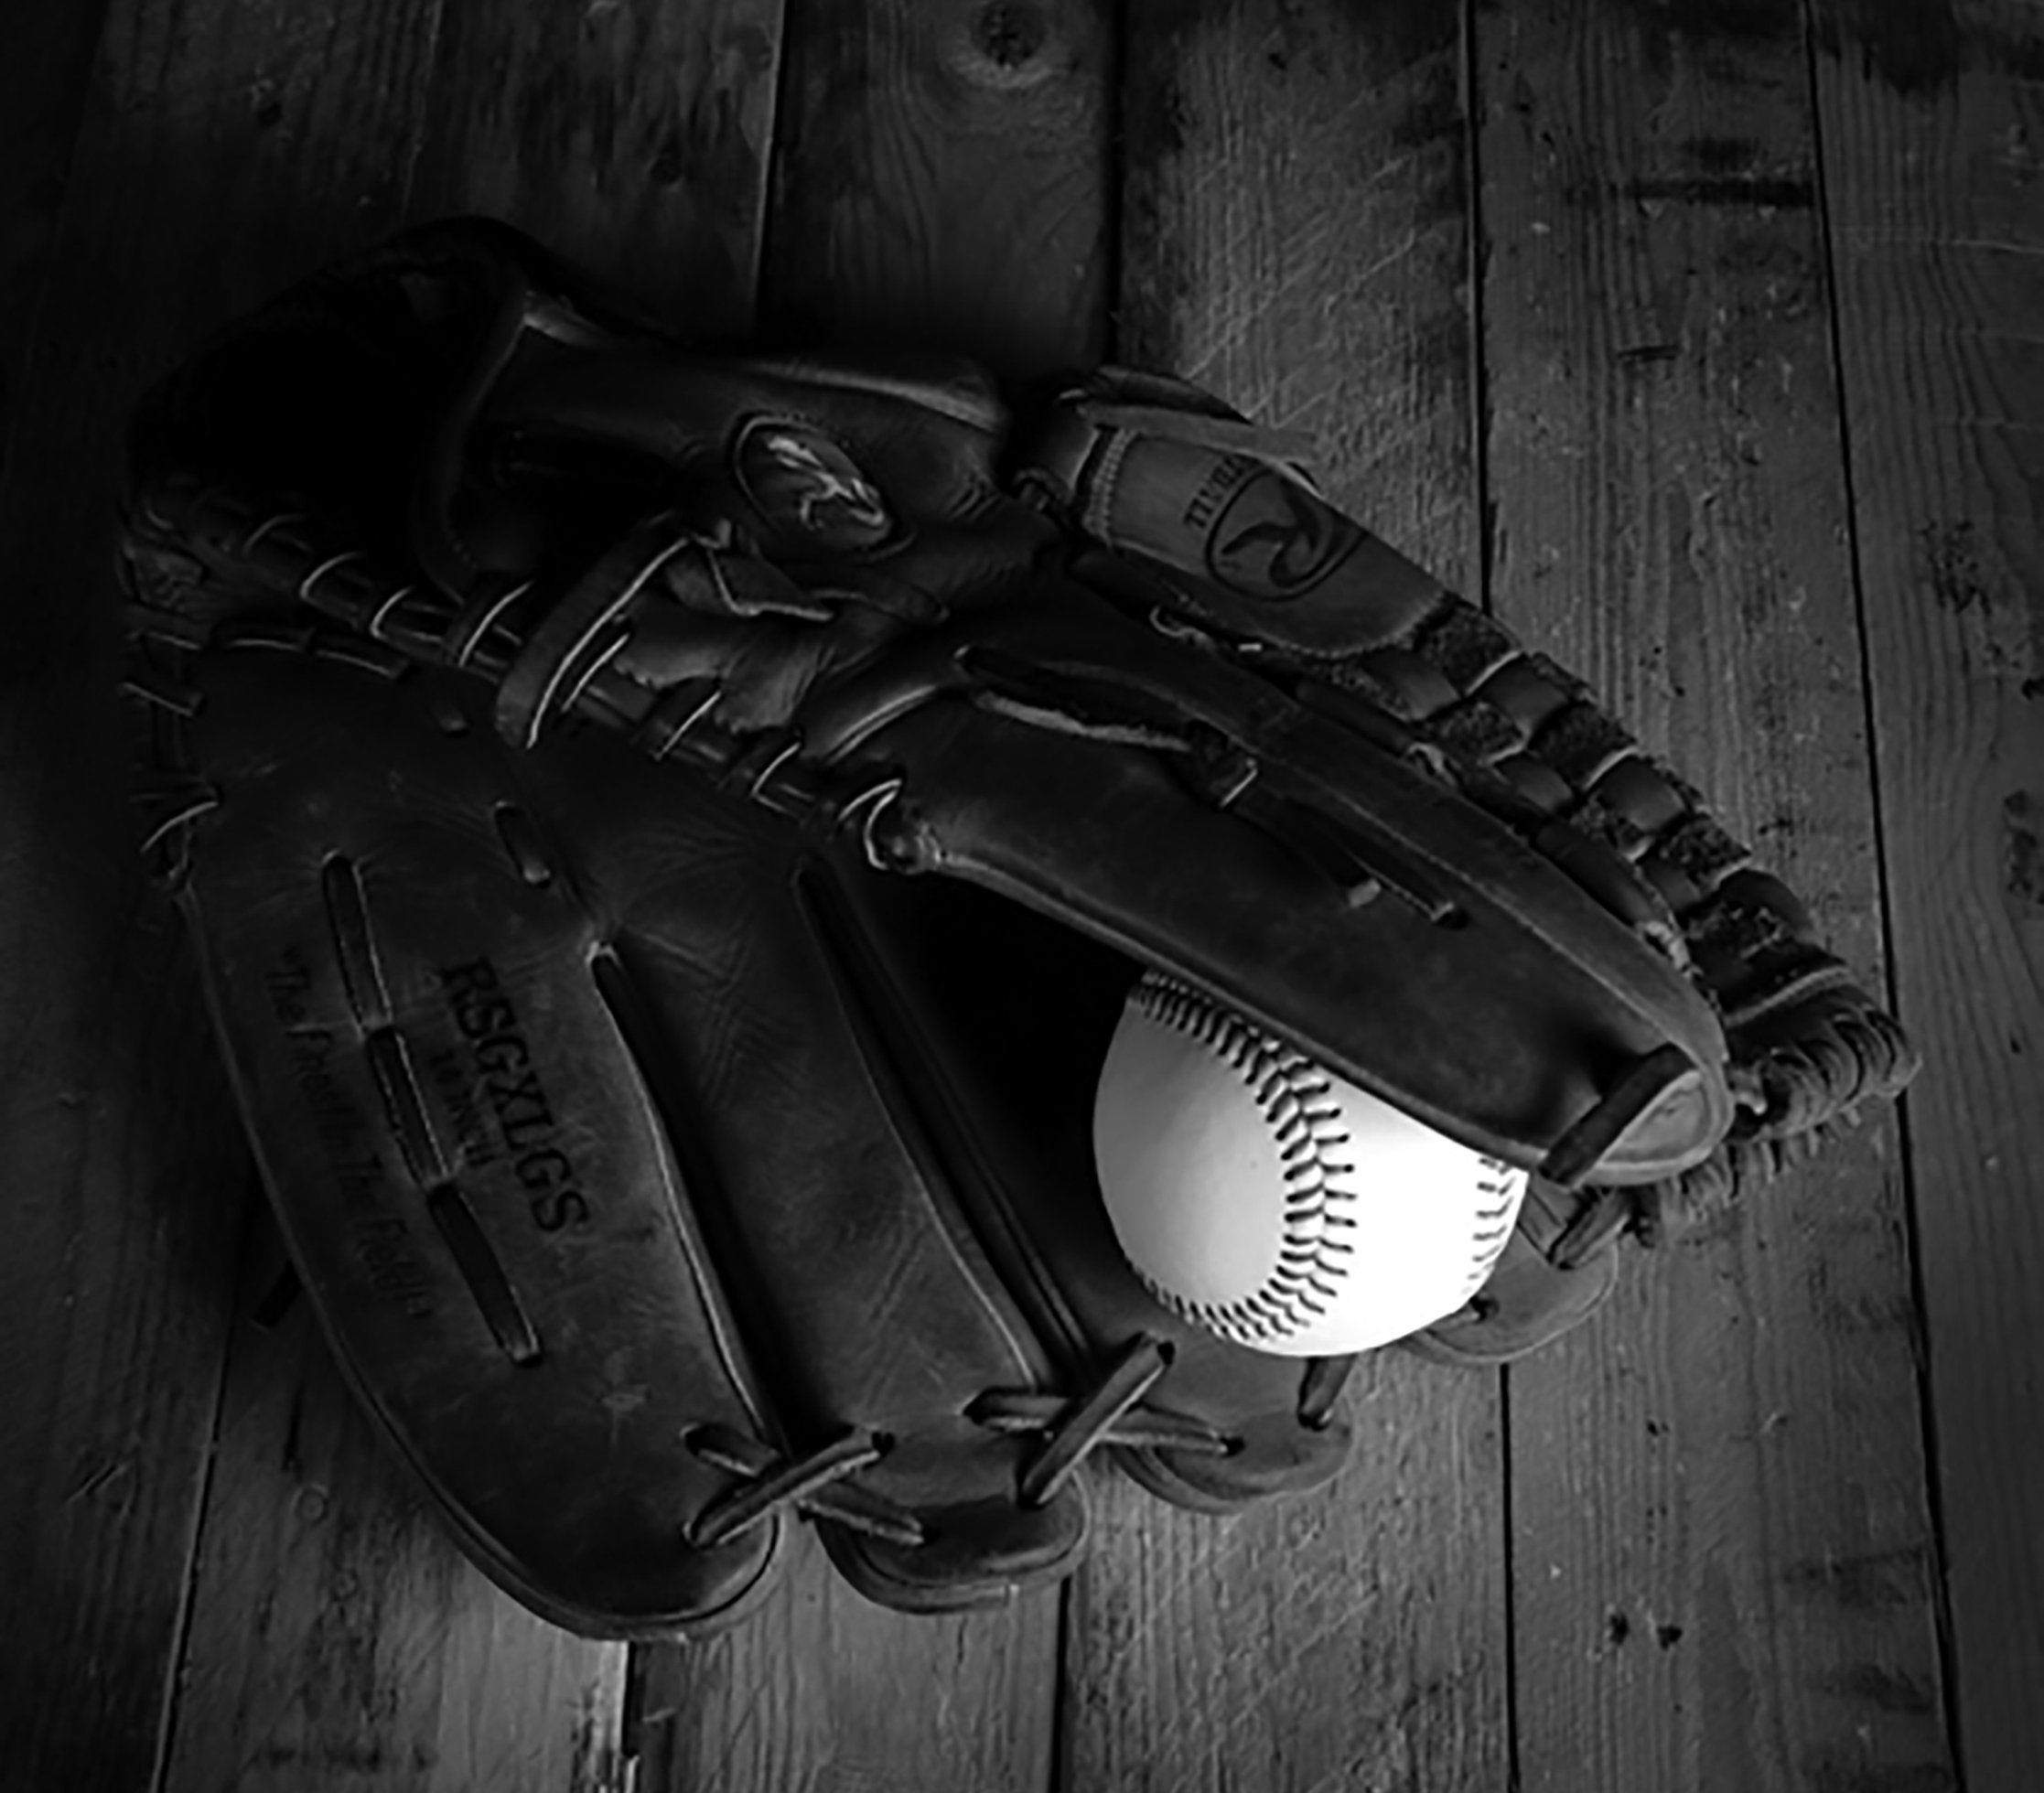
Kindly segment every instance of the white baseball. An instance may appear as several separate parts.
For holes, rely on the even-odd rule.
[[[1511,1233],[1526,1185],[1526,1174],[1453,1141],[1329,1071],[1189,987],[1152,972],[1132,993],[1099,1078],[1092,1131],[1101,1190],[1121,1250],[1155,1296],[1178,1315],[1234,1342],[1282,1356],[1337,1356],[1386,1345],[1455,1312],[1482,1285]]]

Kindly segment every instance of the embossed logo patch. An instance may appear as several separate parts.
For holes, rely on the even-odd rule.
[[[1220,583],[1243,595],[1272,603],[1302,597],[1351,553],[1362,537],[1359,527],[1294,481],[1263,467],[1232,493],[1208,536],[1207,556],[1210,574]]]
[[[893,542],[899,529],[886,499],[839,444],[811,425],[772,419],[759,419],[748,425],[736,446],[735,469],[740,487],[773,529],[805,539],[834,553],[869,553]]]

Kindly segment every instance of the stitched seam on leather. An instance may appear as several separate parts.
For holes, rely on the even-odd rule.
[[[1338,1155],[1351,1142],[1336,1105],[1327,1100],[1332,1086],[1329,1077],[1300,1054],[1261,1033],[1189,987],[1153,972],[1136,987],[1135,1006],[1147,1017],[1207,1047],[1236,1074],[1273,1132],[1284,1168],[1282,1240],[1277,1264],[1257,1289],[1228,1302],[1199,1302],[1166,1288],[1138,1269],[1138,1273],[1156,1298],[1178,1316],[1239,1343],[1253,1345],[1283,1337],[1316,1322],[1334,1298],[1339,1261],[1350,1248],[1328,1237],[1328,1227],[1354,1224],[1333,1210],[1357,1197],[1336,1179],[1354,1167]]]
[[[1317,1273],[1332,1271],[1325,1233],[1329,1200],[1352,1199],[1352,1193],[1330,1185],[1330,1173],[1340,1168],[1328,1155],[1350,1142],[1336,1108],[1324,1102],[1330,1081],[1303,1056],[1260,1033],[1188,987],[1153,975],[1136,988],[1136,1005],[1148,1018],[1204,1045],[1236,1074],[1273,1133],[1284,1171],[1282,1240],[1277,1264],[1258,1289],[1229,1302],[1199,1302],[1165,1288],[1146,1273],[1142,1279],[1172,1312],[1224,1337],[1249,1345],[1282,1337],[1314,1322],[1333,1293]],[[1316,1137],[1316,1122],[1326,1130],[1326,1137]]]
[[[1139,1268],[1135,1272],[1156,1299],[1180,1317],[1244,1346],[1264,1345],[1306,1328],[1322,1318],[1338,1294],[1341,1261],[1356,1249],[1350,1242],[1329,1236],[1329,1229],[1352,1229],[1357,1223],[1343,1208],[1360,1199],[1360,1191],[1344,1181],[1355,1176],[1354,1137],[1341,1122],[1330,1073],[1189,987],[1153,972],[1138,984],[1132,1000],[1146,1018],[1205,1045],[1235,1072],[1273,1132],[1285,1169],[1283,1241],[1277,1264],[1256,1290],[1226,1302],[1200,1302],[1167,1288]],[[1480,1159],[1470,1259],[1460,1294],[1465,1297],[1483,1285],[1511,1233],[1516,1211],[1514,1175],[1510,1166],[1487,1156]]]

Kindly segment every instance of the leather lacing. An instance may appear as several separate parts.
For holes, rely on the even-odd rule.
[[[1301,703],[1333,715],[1490,810],[1693,975],[1719,1008],[1732,1046],[1739,1114],[1725,1144],[1700,1166],[1658,1184],[1594,1194],[1555,1249],[1577,1263],[1628,1228],[1651,1244],[1817,1150],[1823,1132],[1903,1090],[1920,1063],[1900,1024],[1853,982],[1845,965],[1820,946],[1802,904],[1705,810],[1699,792],[1655,758],[1595,702],[1587,685],[1458,596],[1447,592],[1403,638],[1362,650],[1313,657],[1259,639],[1232,639],[1161,607],[1153,619],[1166,633],[1190,634],[1286,685]],[[1117,368],[1077,404],[1105,446],[1143,433],[1270,461],[1313,488],[1299,464],[1312,452],[1310,437],[1243,421],[1215,398],[1171,380]],[[1103,534],[1104,518],[1081,519]]]
[[[885,869],[914,864],[916,849],[891,767],[817,764],[803,756],[801,730],[792,725],[734,734],[716,725],[716,681],[693,680],[659,693],[625,678],[601,679],[642,577],[632,570],[644,554],[664,553],[661,531],[629,531],[632,554],[602,556],[605,576],[583,579],[571,595],[572,618],[544,611],[529,629],[522,613],[528,588],[485,575],[465,597],[394,575],[365,551],[328,541],[308,514],[257,503],[234,488],[167,482],[145,499],[142,521],[210,548],[263,595],[286,588],[312,611],[339,620],[371,657],[397,649],[408,657],[464,665],[498,683],[500,720],[527,737],[557,703],[589,699],[644,752],[679,757],[755,800],[795,817],[856,815],[868,859]],[[1126,741],[1132,729],[1176,765],[1188,789],[1271,834],[1320,870],[1354,906],[1390,893],[1445,929],[1462,925],[1460,910],[1408,856],[1349,817],[1334,818],[1272,787],[1255,758],[1235,743],[1123,685],[1031,665],[988,645],[962,652],[957,669],[973,701],[1015,709],[1035,722],[1107,740]],[[1541,1173],[1571,1187],[1669,1082],[1687,1072],[1665,1052],[1644,1061],[1549,1153]],[[1623,861],[1550,817],[1533,837],[1598,895],[1652,938],[1679,952],[1677,930],[1652,925],[1665,901]],[[1302,702],[1359,701],[1321,678],[1296,682]],[[1364,704],[1376,735],[1412,734],[1380,705]],[[1444,778],[1442,750],[1429,743],[1414,759]],[[507,720],[504,698],[515,688],[521,694]],[[1689,834],[1715,827],[1698,816]],[[1605,875],[1612,863],[1624,867],[1624,878]],[[1221,424],[1200,418],[1202,433]]]
[[[239,595],[274,604],[277,591],[291,591],[309,611],[331,618],[371,656],[389,654],[477,672],[499,689],[500,722],[528,743],[546,719],[576,703],[623,730],[633,746],[653,758],[680,758],[730,789],[795,818],[859,814],[868,856],[882,864],[908,854],[888,833],[899,785],[890,768],[848,763],[825,768],[802,756],[802,732],[793,725],[734,734],[715,719],[723,688],[715,677],[694,678],[660,692],[608,669],[629,633],[621,613],[629,605],[611,585],[635,592],[642,582],[620,561],[610,578],[584,580],[577,596],[588,611],[573,629],[544,630],[549,612],[530,615],[543,597],[530,583],[481,574],[467,595],[456,597],[430,582],[397,576],[370,551],[328,541],[312,516],[226,486],[167,481],[146,496],[136,520],[171,541],[199,542],[235,574],[218,583],[211,603],[230,615]],[[167,548],[165,569],[130,563],[131,579],[189,578],[193,570],[182,549]],[[506,695],[514,687],[521,696],[507,714]],[[637,544],[651,552],[657,531]]]
[[[1899,1025],[1852,983],[1843,966],[1819,946],[1799,902],[1703,809],[1698,793],[1643,752],[1574,677],[1460,598],[1447,593],[1402,640],[1339,658],[1288,657],[1264,641],[1215,641],[1215,645],[1485,806],[1692,974],[1717,1004],[1732,1043],[1740,1112],[1724,1149],[1698,1168],[1630,1196],[1600,1197],[1574,1243],[1628,1226],[1647,1237],[1771,1174],[1788,1154],[1754,1149],[1826,1127],[1907,1085],[1919,1061]],[[465,599],[388,575],[367,553],[316,541],[312,521],[214,487],[154,493],[145,520],[218,544],[227,560],[251,565],[250,583],[294,585],[304,603],[380,641],[532,688],[528,734],[552,707],[593,696],[600,706],[630,681],[601,676],[623,640],[621,600],[640,582],[602,580],[580,594],[595,620],[538,659],[522,617],[530,587],[486,576]],[[898,783],[873,768],[821,768],[804,757],[799,727],[734,736],[715,725],[719,683],[706,678],[660,693],[632,686],[622,722],[641,751],[682,757],[787,814],[862,811],[868,855],[882,865],[914,858],[887,825],[899,822]],[[1178,723],[1152,743],[1175,755],[1189,787],[1286,842],[1360,904],[1390,890],[1447,928],[1460,919],[1453,906],[1393,849],[1270,790],[1241,751]],[[1297,440],[1211,410],[1184,412],[1164,403],[1095,406],[1091,420],[1281,458],[1297,452]],[[982,676],[979,701],[1019,703],[1064,725],[1114,739],[1153,719],[1100,713],[1093,692],[1060,693],[1038,673],[1018,698],[999,675]],[[199,811],[203,792],[157,792],[167,831]]]
[[[499,686],[500,721],[529,743],[547,717],[586,699],[625,728],[633,745],[654,758],[679,757],[750,799],[791,815],[858,816],[869,860],[891,868],[914,856],[893,833],[901,786],[889,768],[847,764],[824,768],[803,757],[803,732],[793,724],[734,735],[715,719],[724,691],[715,676],[694,677],[659,692],[605,671],[629,635],[625,617],[652,565],[673,553],[670,531],[629,531],[630,555],[612,554],[577,585],[565,610],[546,610],[529,629],[522,621],[532,586],[485,574],[459,599],[429,583],[397,578],[365,551],[326,541],[309,514],[255,502],[233,488],[185,485],[153,493],[143,518],[168,533],[210,542],[228,564],[246,567],[254,590],[292,589],[307,608],[336,620],[376,652],[388,643],[411,656],[477,671]],[[971,702],[1094,739],[1149,746],[1174,758],[1187,789],[1276,838],[1328,876],[1352,907],[1391,893],[1445,928],[1462,923],[1457,906],[1395,845],[1272,789],[1253,758],[1233,742],[1124,686],[1038,667],[988,645],[963,650],[955,668]],[[715,568],[718,544],[705,537],[692,543]]]
[[[544,1347],[511,1282],[468,1207],[426,1116],[405,1039],[396,1025],[371,923],[355,867],[337,856],[322,875],[323,899],[344,989],[401,1154],[454,1262],[498,1344],[515,1364],[537,1361]],[[984,1391],[965,1409],[967,1419],[995,1433],[1041,1439],[1017,1478],[1015,1499],[1027,1508],[1057,1498],[1093,1452],[1104,1447],[1223,1457],[1241,1450],[1241,1442],[1200,1421],[1145,1404],[1174,1359],[1169,1341],[1140,1336],[1080,1395],[1009,1389]],[[855,1479],[887,1457],[894,1441],[883,1432],[855,1427],[808,1452],[790,1455],[726,1425],[703,1425],[683,1441],[696,1455],[736,1479],[683,1528],[691,1545],[711,1549],[790,1509],[906,1547],[921,1547],[931,1535],[925,1520]],[[339,660],[393,679],[407,676],[413,663],[394,650],[299,621],[273,617],[235,617],[210,629],[143,602],[130,607],[128,625],[133,646],[268,650]],[[124,687],[172,723],[158,749],[172,768],[185,761],[181,727],[203,707],[200,695],[136,653],[132,652]],[[500,804],[495,817],[500,842],[515,871],[528,884],[546,884],[553,877],[542,846],[520,811]],[[1315,1361],[1303,1376],[1296,1418],[1310,1430],[1326,1426],[1352,1358]],[[151,822],[148,850],[174,847],[181,869],[186,830],[220,802],[219,792],[190,780],[183,800]],[[296,1279],[286,1279],[265,1300],[266,1310],[288,1301]],[[467,721],[452,710],[439,718],[442,726],[459,733]],[[161,788],[179,788],[174,772]]]
[[[963,1416],[996,1433],[1038,1435],[1043,1442],[1016,1481],[1016,1503],[1027,1508],[1049,1504],[1101,1445],[1124,1445],[1131,1450],[1182,1450],[1225,1456],[1233,1446],[1211,1427],[1141,1407],[1143,1399],[1170,1368],[1169,1347],[1145,1337],[1135,1341],[1085,1395],[1063,1396],[1024,1390],[989,1390],[974,1401]],[[720,1543],[785,1508],[909,1547],[930,1541],[930,1527],[911,1512],[849,1481],[887,1456],[892,1439],[869,1429],[855,1429],[812,1452],[788,1458],[726,1429],[701,1429],[688,1436],[691,1451],[744,1481],[704,1508],[688,1530],[692,1543]]]
[[[1135,1339],[1086,1392],[1072,1396],[1022,1390],[988,1390],[964,1410],[970,1422],[1004,1435],[1035,1435],[1042,1441],[1017,1477],[1015,1498],[1024,1508],[1046,1506],[1063,1491],[1089,1456],[1102,1446],[1226,1456],[1240,1451],[1241,1443],[1196,1420],[1145,1405],[1146,1399],[1170,1370],[1173,1349],[1167,1341],[1145,1335]],[[684,1530],[690,1541],[704,1548],[724,1542],[787,1508],[910,1548],[929,1543],[931,1529],[915,1514],[852,1480],[887,1457],[893,1441],[883,1433],[857,1427],[803,1455],[785,1455],[727,1427],[702,1427],[685,1441],[696,1455],[741,1481],[705,1507]],[[1300,1423],[1324,1426],[1346,1367],[1305,1378]]]

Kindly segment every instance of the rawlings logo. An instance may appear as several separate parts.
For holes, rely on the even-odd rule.
[[[1283,602],[1302,596],[1348,557],[1363,535],[1358,526],[1295,481],[1259,463],[1231,456],[1217,473],[1189,512],[1189,520],[1224,497],[1207,539],[1208,570],[1217,582],[1242,595],[1268,602]]]
[[[836,553],[869,553],[891,542],[898,528],[883,493],[864,475],[844,448],[822,432],[805,424],[762,419],[750,424],[737,439],[733,467],[741,488],[770,527],[784,534],[801,536],[817,547]]]

